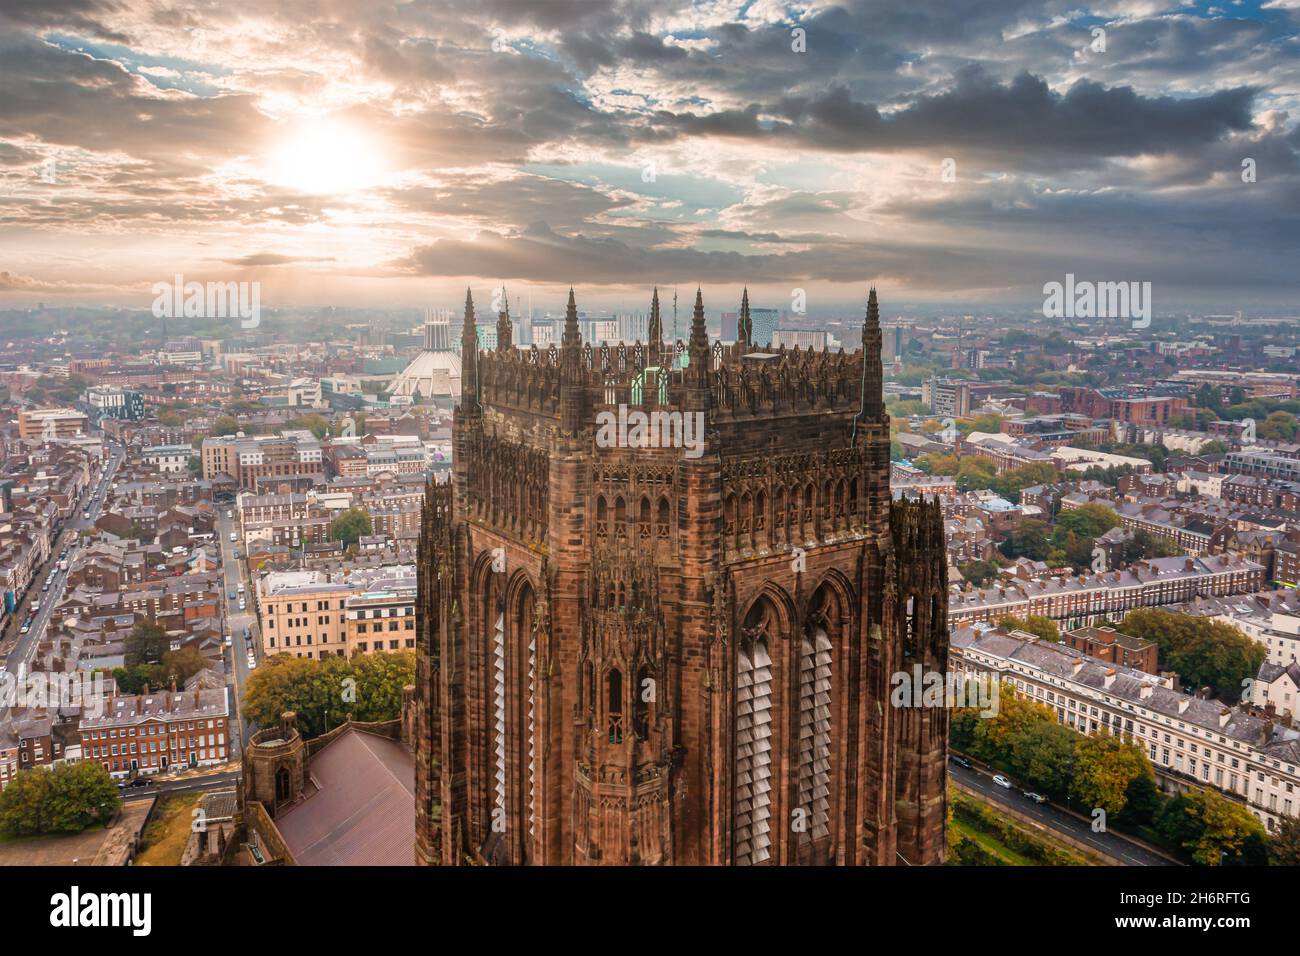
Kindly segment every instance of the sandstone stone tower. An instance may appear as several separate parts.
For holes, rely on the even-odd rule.
[[[880,310],[871,290],[860,352],[820,353],[752,346],[746,292],[734,347],[709,342],[698,291],[688,342],[665,343],[654,293],[650,343],[613,347],[583,345],[571,290],[562,343],[547,350],[513,348],[508,313],[497,315],[498,350],[478,349],[473,302],[467,294],[462,345],[462,392],[454,423],[452,481],[428,486],[421,537],[417,705],[417,861],[426,864],[930,865],[944,861],[947,712],[891,708],[891,675],[914,667],[947,667],[947,590],[942,518],[937,504],[893,503],[889,487],[889,423],[882,400]],[[637,430],[636,411],[652,424]]]

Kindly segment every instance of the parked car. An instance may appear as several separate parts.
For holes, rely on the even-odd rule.
[[[24,623],[20,629],[20,634],[25,634],[29,633],[30,629],[30,623]]]
[[[242,611],[246,609],[246,601],[242,596],[238,600],[238,609]]]
[[[228,592],[228,600],[235,600],[237,597],[237,592],[233,590]]]
[[[254,657],[250,655],[247,661],[247,666],[249,671],[255,670],[257,666],[257,663]]]
[[[146,777],[138,777],[130,782],[130,786],[134,788],[147,787],[154,784],[154,780]]]
[[[995,784],[1006,789],[1012,789],[1013,785],[1009,779],[1003,775],[999,774],[992,778]]]
[[[1045,796],[1035,792],[1026,790],[1022,793],[1028,799],[1039,804],[1044,804],[1048,802],[1048,798]]]
[[[970,760],[963,756],[955,754],[949,754],[949,761],[956,765],[967,769],[971,769],[972,765]]]
[[[233,639],[232,635],[225,635],[225,646],[229,647],[233,646]]]
[[[230,542],[234,542],[237,540],[237,536],[236,532],[231,531],[229,535]]]

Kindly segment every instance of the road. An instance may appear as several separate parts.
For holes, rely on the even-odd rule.
[[[77,503],[73,513],[51,545],[51,556],[33,581],[31,588],[13,612],[0,645],[9,650],[4,662],[7,669],[16,675],[29,664],[34,651],[44,633],[54,607],[62,599],[67,581],[67,572],[59,569],[59,553],[68,548],[69,565],[80,543],[80,531],[92,527],[102,511],[106,489],[110,486],[122,461],[123,451],[118,445],[109,445],[110,455],[99,478],[93,476],[85,494]],[[21,627],[26,622],[33,601],[40,601],[40,609],[34,614],[27,634],[21,633]],[[43,591],[44,583],[48,580],[50,587]],[[88,511],[89,517],[82,517]]]
[[[254,609],[250,583],[244,575],[244,561],[233,556],[240,545],[230,541],[230,534],[237,529],[236,520],[226,515],[230,508],[218,506],[217,535],[222,552],[222,564],[227,625],[226,632],[232,639],[232,645],[227,651],[232,681],[232,694],[235,705],[239,710],[238,735],[231,736],[238,749],[232,748],[232,757],[239,757],[244,743],[256,730],[256,726],[243,718],[241,701],[243,688],[250,673],[247,661],[249,648],[243,637],[244,629],[249,627],[253,652],[258,660],[262,660],[260,632]],[[245,585],[244,596],[248,607],[242,611],[238,607],[238,587],[241,582]],[[228,597],[232,592],[237,594],[235,600]]]
[[[126,787],[122,794],[122,800],[127,801],[156,797],[162,795],[212,789],[225,789],[238,786],[242,774],[237,771],[222,772],[182,778],[174,780],[156,782],[148,786],[136,787]]]
[[[1146,850],[1121,836],[1108,832],[1094,833],[1089,823],[1050,804],[1039,805],[1024,797],[1021,788],[1008,790],[993,783],[991,773],[960,767],[950,761],[948,767],[950,777],[980,794],[987,802],[1009,806],[1041,823],[1049,829],[1069,836],[1128,865],[1141,866],[1172,866],[1169,860]]]

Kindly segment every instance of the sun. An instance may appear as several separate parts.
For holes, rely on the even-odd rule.
[[[346,122],[332,119],[310,119],[296,122],[269,151],[265,167],[266,179],[279,185],[317,194],[344,194],[358,192],[376,184],[385,171],[381,148],[377,140]]]

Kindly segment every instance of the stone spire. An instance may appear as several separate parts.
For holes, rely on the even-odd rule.
[[[561,432],[568,436],[577,436],[583,424],[585,408],[585,373],[582,366],[581,335],[578,324],[576,300],[571,286],[567,305],[565,322],[561,345],[560,370],[561,374],[560,403],[561,409]]]
[[[747,349],[752,346],[752,339],[753,333],[747,287],[742,291],[742,300],[738,317],[737,338],[737,343]]]
[[[581,335],[578,324],[576,302],[573,287],[569,291],[562,342],[562,347],[578,349],[581,345]]]
[[[863,380],[859,421],[879,422],[884,420],[883,381],[881,361],[882,338],[876,289],[873,285],[869,292],[867,308],[862,330]]]
[[[508,308],[508,299],[504,285],[501,287],[502,303],[502,310],[498,312],[497,325],[497,343],[496,347],[498,351],[505,351],[513,348],[512,324],[510,318]]]
[[[707,356],[709,345],[706,327],[701,287],[697,287],[697,292],[692,319],[689,343],[693,359],[695,350],[701,350]]]
[[[697,287],[697,291],[687,350],[688,362],[685,378],[687,387],[686,408],[691,411],[702,411],[711,404],[710,374],[711,362],[710,346],[706,328],[701,288]]]
[[[467,288],[462,334],[461,365],[461,403],[463,407],[476,407],[478,403],[478,340],[475,322],[475,314],[471,291]]]
[[[663,332],[658,291],[655,285],[652,296],[647,336],[648,343],[653,346],[662,346]]]

